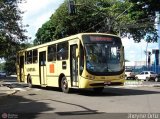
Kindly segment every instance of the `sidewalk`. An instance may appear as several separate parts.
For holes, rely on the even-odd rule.
[[[6,82],[6,79],[1,78],[0,81],[0,98],[6,96],[12,95],[17,92],[17,90],[9,86],[11,83],[10,82]],[[13,79],[13,81],[14,81],[14,80]]]
[[[12,95],[19,91],[23,91],[24,89],[22,88],[28,87],[28,85],[24,83],[20,83],[18,82],[14,79],[15,80],[11,79],[6,79],[8,80],[4,79],[0,79],[0,98],[4,96],[7,96]]]
[[[4,96],[8,96],[13,94],[16,93],[16,90],[12,89],[9,88],[0,84],[0,98]]]

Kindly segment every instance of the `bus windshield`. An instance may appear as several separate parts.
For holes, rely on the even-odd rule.
[[[105,36],[107,35],[101,36],[95,36],[91,35],[89,36],[84,36],[83,39],[84,44],[85,48],[86,56],[86,67],[89,72],[94,73],[105,73],[103,74],[110,72],[117,72],[121,71],[123,67],[122,64],[121,60],[122,56],[121,47],[122,49],[122,44],[120,38],[111,36]]]

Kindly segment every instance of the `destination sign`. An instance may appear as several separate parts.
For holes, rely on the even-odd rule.
[[[112,37],[108,37],[96,36],[90,36],[90,41],[112,41]]]
[[[108,35],[99,35],[95,34],[97,35],[83,35],[82,38],[83,42],[86,43],[116,43],[121,44],[121,39],[119,37]]]

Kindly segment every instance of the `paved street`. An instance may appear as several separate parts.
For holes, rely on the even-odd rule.
[[[44,88],[36,87],[31,89],[21,84],[16,87],[12,87],[13,88],[19,90],[15,94],[8,96],[0,98],[0,111],[2,114],[6,113],[12,116],[24,117],[29,118],[44,118],[48,119],[67,118],[69,119],[74,118],[78,119],[83,118],[93,119],[102,118],[102,119],[107,117],[111,119],[118,119],[119,117],[124,118],[129,118],[130,113],[156,113],[154,114],[160,113],[160,87],[143,86],[139,87],[117,87],[119,88],[111,87],[106,87],[102,94],[94,94],[92,90],[74,90],[69,94],[63,93],[56,88]],[[15,82],[11,80],[14,85],[15,86]],[[155,115],[158,116],[160,119],[160,115]]]

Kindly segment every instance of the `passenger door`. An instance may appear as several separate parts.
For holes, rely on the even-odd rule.
[[[46,51],[41,51],[43,52],[39,52],[39,74],[40,84],[42,85],[46,85]]]
[[[70,63],[71,67],[70,65],[71,71],[70,69],[71,74],[70,72],[71,76],[71,85],[74,86],[78,86],[78,58],[76,54],[76,50],[78,47],[78,46],[76,43],[75,45],[71,45],[70,48]]]

